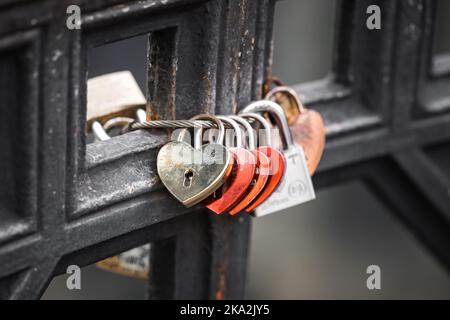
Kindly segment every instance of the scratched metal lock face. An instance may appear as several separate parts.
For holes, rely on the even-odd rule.
[[[270,112],[275,119],[278,126],[281,130],[285,144],[285,148],[283,152],[286,160],[284,178],[276,190],[260,205],[254,211],[255,216],[259,217],[301,204],[308,201],[315,199],[315,194],[305,155],[303,148],[297,145],[293,142],[286,117],[282,108],[277,104],[271,101],[265,100],[261,100],[253,103],[246,107],[242,112]]]
[[[221,214],[229,209],[240,200],[248,189],[254,176],[256,160],[254,155],[250,151],[243,148],[242,145],[242,133],[238,123],[231,119],[223,116],[216,116],[221,121],[230,124],[236,137],[236,146],[228,148],[234,160],[233,169],[230,176],[219,190],[206,199],[203,203],[206,207],[217,214]]]
[[[245,128],[248,135],[248,148],[254,156],[255,166],[255,172],[251,183],[243,198],[228,211],[230,215],[235,215],[242,211],[251,204],[262,191],[266,185],[269,178],[270,168],[270,161],[268,157],[262,152],[256,149],[256,145],[255,140],[253,129],[249,123],[241,117],[235,116],[228,116],[232,119],[236,121]]]
[[[264,184],[262,189],[256,195],[249,205],[246,206],[245,211],[250,213],[251,212],[268,198],[276,189],[280,183],[284,175],[285,159],[283,153],[272,146],[272,137],[269,123],[260,115],[251,112],[247,112],[241,115],[242,117],[251,118],[261,123],[264,129],[264,136],[265,146],[259,146],[256,150],[266,156],[268,160],[268,171],[264,174],[264,170],[259,173],[268,175],[267,180]]]
[[[232,165],[231,155],[227,149],[220,143],[211,143],[200,146],[196,142],[196,148],[185,142],[181,141],[183,137],[179,137],[178,141],[169,142],[160,149],[157,159],[157,168],[160,179],[172,195],[186,206],[190,207],[202,201],[220,187],[231,173]],[[217,141],[223,141],[223,132],[220,139],[220,136]],[[222,123],[222,131],[224,131]]]

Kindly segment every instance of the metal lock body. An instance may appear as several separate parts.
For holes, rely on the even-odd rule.
[[[239,125],[233,120],[223,116],[217,116],[218,119],[231,125],[236,136],[236,147],[232,147],[228,148],[234,159],[233,168],[230,175],[222,186],[222,187],[216,190],[211,196],[206,199],[203,203],[207,208],[218,214],[225,212],[240,200],[248,189],[253,179],[256,166],[256,159],[253,153],[242,147],[242,134]]]
[[[263,189],[245,209],[246,212],[251,212],[268,198],[276,189],[281,182],[284,174],[286,161],[283,153],[272,146],[272,138],[270,125],[266,119],[258,114],[250,112],[246,112],[239,115],[246,118],[251,118],[261,123],[264,129],[265,135],[265,146],[259,146],[256,150],[267,156],[269,160],[269,177]]]
[[[286,167],[283,181],[272,195],[266,199],[267,200],[254,210],[255,216],[262,216],[288,208],[311,200],[315,199],[315,194],[310,175],[308,169],[304,152],[302,147],[297,145],[293,142],[286,116],[281,106],[269,100],[263,100],[261,101],[253,102],[242,110],[243,113],[248,112],[268,112],[274,117],[277,124],[281,131],[284,144],[284,148],[283,152],[286,159]]]
[[[110,119],[117,117],[123,117],[134,118],[137,110],[141,107],[145,107],[146,99],[139,87],[135,79],[130,71],[123,71],[106,74],[87,80],[87,127],[89,131],[94,121],[99,121],[102,125]]]
[[[248,142],[249,148],[256,158],[256,168],[254,177],[250,186],[245,195],[229,212],[232,216],[242,211],[262,192],[268,181],[270,176],[270,159],[262,152],[256,148],[255,139],[253,129],[247,121],[240,117],[236,116],[228,116],[238,122],[245,127],[248,134]]]
[[[326,132],[324,123],[321,115],[317,111],[305,109],[295,120],[291,128],[292,135],[295,142],[303,147],[306,157],[310,175],[313,175],[317,168],[324,151]]]
[[[293,137],[296,143],[302,146],[306,155],[307,162],[310,175],[313,175],[319,163],[324,150],[326,131],[323,119],[319,113],[313,110],[309,110],[304,107],[295,91],[291,88],[282,85],[274,88],[267,93],[265,99],[273,101],[279,104],[283,109],[287,117]]]
[[[304,107],[295,91],[291,88],[283,85],[279,85],[268,92],[265,96],[264,100],[270,100],[277,103],[282,107],[285,115],[286,115],[289,126],[290,125],[294,124],[296,118],[305,111]]]
[[[265,154],[260,151],[256,149],[256,145],[255,140],[254,131],[250,124],[245,120],[238,116],[228,116],[237,122],[245,128],[248,136],[248,149],[255,155],[256,163],[256,167],[254,176],[250,185],[243,198],[230,209],[228,210],[229,214],[234,215],[244,210],[256,197],[264,188],[269,178],[270,168],[270,160]]]
[[[148,279],[149,265],[150,243],[142,246],[123,252],[117,255],[103,260],[96,263],[96,266],[104,270],[120,274],[126,276],[143,279]]]
[[[178,136],[177,141],[172,141],[164,145],[160,150],[157,157],[157,168],[159,177],[170,193],[187,207],[190,207],[202,201],[219,188],[226,180],[231,172],[233,165],[231,153],[222,145],[224,138],[224,127],[222,123],[215,118],[207,115],[196,116],[212,120],[217,124],[219,131],[219,135],[217,139],[217,143],[211,143],[195,148],[181,139],[183,139],[185,130]]]

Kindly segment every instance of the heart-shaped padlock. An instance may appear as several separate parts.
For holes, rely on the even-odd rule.
[[[269,170],[268,174],[269,176],[267,181],[262,189],[252,201],[244,210],[248,212],[251,212],[268,198],[277,188],[281,182],[284,174],[286,160],[282,152],[272,146],[272,136],[269,123],[263,116],[250,112],[248,112],[247,106],[240,115],[242,117],[254,119],[262,125],[265,138],[264,141],[264,145],[261,145],[261,139],[259,140],[260,145],[256,150],[260,151],[268,157],[269,161]]]
[[[298,115],[294,123],[290,127],[294,142],[303,147],[306,156],[308,169],[311,176],[313,175],[319,163],[323,153],[325,145],[325,128],[323,120],[320,114],[314,110],[307,109],[299,115]]]
[[[186,130],[182,130],[182,134],[178,136],[177,141],[172,141],[164,145],[160,150],[157,157],[157,168],[159,176],[161,180],[170,193],[187,207],[190,207],[200,202],[206,198],[220,187],[231,173],[232,165],[231,155],[227,149],[223,146],[224,134],[224,127],[222,123],[212,116],[204,115],[204,117],[208,116],[211,120],[215,122],[219,130],[217,143],[208,143],[196,149],[186,142],[182,141]]]
[[[270,176],[270,160],[268,156],[256,148],[255,138],[253,129],[249,123],[241,117],[231,115],[229,117],[237,122],[245,128],[248,136],[248,149],[254,154],[256,162],[256,168],[254,176],[251,184],[243,198],[229,210],[228,209],[229,214],[234,215],[244,210],[263,190]]]
[[[236,135],[236,145],[227,149],[231,152],[234,159],[233,169],[230,176],[221,187],[202,203],[209,209],[218,214],[225,212],[240,200],[248,189],[253,179],[256,165],[256,159],[253,153],[242,147],[242,133],[238,123],[231,119],[223,116],[216,116],[219,120],[228,124],[234,129],[231,131],[235,137]]]
[[[319,163],[323,153],[325,145],[325,140],[326,132],[324,122],[320,114],[313,110],[306,109],[302,104],[296,92],[291,88],[284,86],[277,86],[268,92],[265,98],[272,101],[276,102],[281,105],[285,113],[295,142],[303,147],[306,156],[308,169],[310,175],[313,175]]]

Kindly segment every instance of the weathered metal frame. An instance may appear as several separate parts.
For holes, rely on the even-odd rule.
[[[147,110],[154,118],[187,118],[200,112],[233,113],[246,103],[261,96],[262,81],[270,74],[274,1],[214,0],[78,1],[83,13],[82,31],[69,31],[65,26],[65,4],[60,1],[50,0],[38,2],[10,0],[0,5],[0,54],[15,45],[13,39],[32,42],[33,56],[26,55],[19,68],[27,87],[24,93],[11,83],[11,93],[27,103],[16,104],[30,116],[26,123],[10,121],[20,129],[17,139],[24,142],[24,161],[13,163],[6,157],[1,164],[24,174],[13,176],[11,184],[26,178],[13,197],[35,205],[19,206],[14,198],[8,205],[17,206],[14,212],[0,214],[3,221],[0,230],[0,298],[39,298],[54,275],[63,273],[70,264],[86,265],[142,244],[152,242],[151,271],[149,289],[149,298],[243,298],[244,291],[250,220],[248,216],[233,217],[213,215],[200,208],[188,210],[171,198],[160,185],[155,170],[155,159],[158,149],[166,140],[162,132],[134,132],[103,142],[85,145],[86,63],[88,48],[143,33],[149,33]],[[356,179],[364,181],[420,238],[448,268],[450,264],[449,236],[450,202],[448,188],[450,181],[448,155],[450,135],[450,112],[445,108],[436,112],[423,107],[421,86],[429,82],[429,40],[431,36],[433,0],[366,1],[342,0],[339,5],[333,75],[324,81],[294,86],[308,105],[321,111],[327,124],[328,140],[325,154],[314,182],[318,188]],[[370,31],[365,28],[365,8],[370,4],[378,4],[382,9],[382,30]],[[444,85],[434,89],[442,97],[450,97],[450,89]]]

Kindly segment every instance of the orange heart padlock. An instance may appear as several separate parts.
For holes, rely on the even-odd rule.
[[[266,119],[260,115],[255,113],[243,113],[239,116],[246,118],[251,118],[261,123],[264,129],[259,130],[263,130],[265,137],[264,146],[260,146],[256,149],[266,155],[269,159],[270,164],[269,177],[264,188],[245,209],[246,212],[251,212],[258,206],[267,199],[278,186],[283,178],[286,160],[282,152],[273,147],[272,146],[272,138],[270,125]],[[260,143],[262,139],[258,139]]]
[[[256,197],[264,188],[269,178],[270,168],[270,160],[265,154],[260,151],[256,149],[254,130],[248,122],[242,118],[237,116],[228,116],[237,122],[245,128],[248,136],[248,149],[255,155],[256,159],[256,168],[254,177],[251,184],[243,198],[232,208],[228,211],[230,215],[234,215],[244,210]]]
[[[273,101],[281,105],[287,117],[295,143],[296,143],[302,146],[305,152],[309,174],[313,175],[319,163],[324,150],[326,133],[324,122],[320,114],[313,110],[306,109],[302,104],[296,92],[291,88],[284,86],[277,86],[271,90],[266,94],[265,99]]]
[[[242,147],[242,133],[238,124],[233,120],[223,116],[216,116],[216,118],[225,123],[230,124],[233,129],[236,136],[236,147],[232,147],[228,148],[232,155],[235,161],[230,175],[222,186],[218,189],[209,197],[203,201],[203,205],[217,214],[225,212],[241,199],[252,182],[254,176],[256,165],[256,159],[253,153]]]

